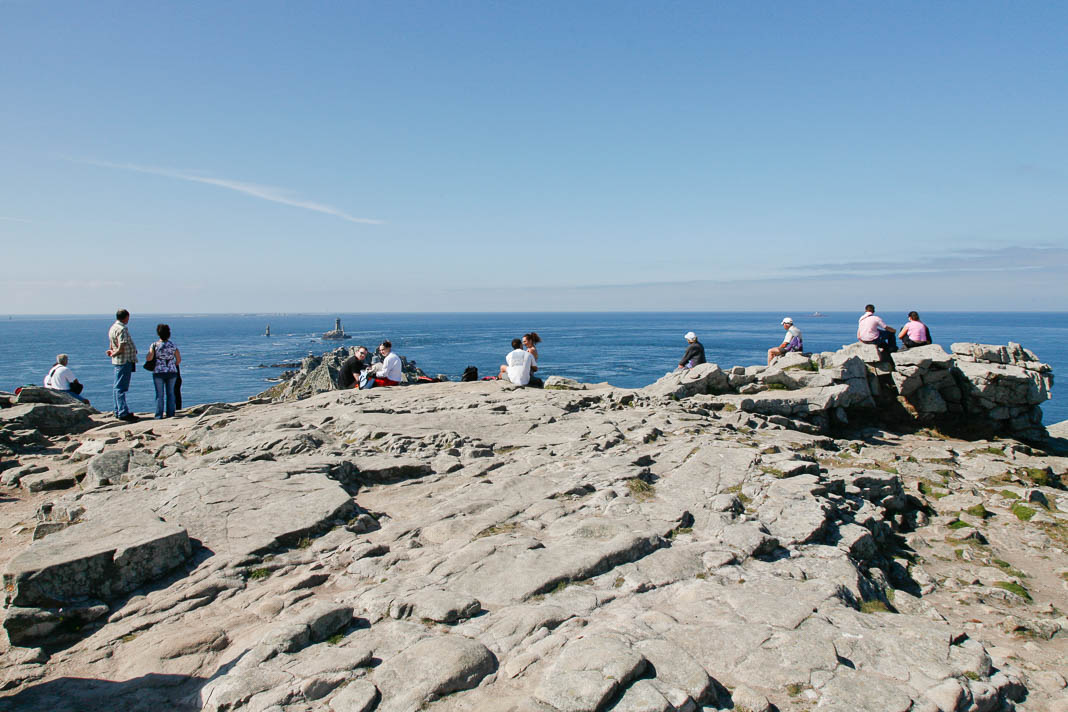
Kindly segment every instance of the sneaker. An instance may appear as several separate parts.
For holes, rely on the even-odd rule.
[[[140,421],[138,417],[132,413],[130,413],[121,417],[120,420],[131,423]]]

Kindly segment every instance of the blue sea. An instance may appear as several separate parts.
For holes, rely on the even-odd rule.
[[[477,365],[481,375],[495,374],[514,338],[533,330],[540,335],[540,376],[559,375],[587,382],[605,381],[621,387],[643,387],[673,368],[687,347],[683,335],[693,329],[705,346],[708,360],[723,367],[766,363],[766,349],[782,341],[781,317],[790,315],[803,332],[806,351],[835,350],[854,340],[858,313],[834,312],[818,317],[796,313],[720,312],[687,313],[612,313],[306,314],[156,315],[134,313],[129,325],[143,361],[158,323],[167,323],[182,354],[183,393],[185,406],[218,401],[241,401],[269,387],[285,368],[273,366],[345,345],[364,344],[372,348],[387,337],[399,353],[431,375],[445,374],[455,381],[467,365]],[[112,315],[80,316],[0,316],[0,390],[9,391],[27,383],[40,384],[58,352],[68,353],[72,369],[85,386],[84,394],[100,411],[112,410],[112,368],[105,354]],[[938,342],[947,349],[955,341],[974,341],[991,344],[1020,343],[1054,366],[1055,374],[1068,373],[1068,313],[929,313],[920,313]],[[140,369],[134,374],[129,397],[131,407],[140,413],[155,409],[151,377]],[[1055,397],[1043,406],[1046,424],[1068,419],[1068,396]],[[333,328],[337,316],[353,339],[340,342],[323,341],[320,334]],[[880,313],[888,324],[899,328],[906,319],[903,313]],[[269,323],[272,336],[263,335]]]

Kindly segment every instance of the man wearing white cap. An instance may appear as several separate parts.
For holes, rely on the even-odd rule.
[[[688,342],[688,346],[686,351],[679,363],[679,368],[691,368],[695,366],[706,362],[704,349],[703,345],[699,342],[695,333],[691,331],[685,334],[685,338]]]
[[[786,332],[783,342],[777,347],[768,349],[767,365],[770,366],[773,360],[779,356],[789,352],[799,352],[803,351],[803,346],[801,330],[795,326],[791,317],[782,318],[781,324]]]

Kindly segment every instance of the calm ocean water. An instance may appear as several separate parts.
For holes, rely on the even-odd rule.
[[[385,338],[392,340],[396,352],[415,362],[430,375],[443,373],[456,380],[467,365],[477,365],[481,375],[495,374],[514,337],[533,330],[541,336],[539,367],[543,376],[559,375],[589,382],[605,381],[624,388],[645,386],[673,368],[685,349],[684,332],[694,329],[705,346],[709,361],[725,366],[765,363],[767,348],[781,342],[780,318],[788,314],[747,312],[643,313],[554,313],[494,314],[165,315],[133,314],[130,325],[142,362],[160,321],[168,324],[183,356],[184,404],[243,400],[267,388],[283,369],[260,366],[296,361],[310,353],[318,354],[341,345],[366,344],[372,348]],[[65,352],[94,406],[106,412],[112,408],[112,366],[104,353],[112,315],[96,316],[0,317],[0,390],[10,391],[26,383],[40,384],[56,353]],[[1068,313],[920,313],[938,342],[947,349],[955,340],[998,344],[1017,341],[1054,366],[1055,374],[1068,374]],[[818,317],[789,313],[803,331],[806,351],[834,350],[854,340],[857,314],[840,312]],[[139,413],[155,409],[151,377],[139,369],[134,375],[129,396],[131,406]],[[1046,424],[1068,419],[1068,397],[1055,397],[1043,406]],[[317,337],[332,327],[336,315],[353,340],[326,343]],[[899,328],[906,319],[904,313],[880,313],[889,324]],[[272,337],[263,336],[269,323]]]

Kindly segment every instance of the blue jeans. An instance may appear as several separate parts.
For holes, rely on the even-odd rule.
[[[153,373],[153,379],[156,399],[155,418],[162,418],[165,410],[168,417],[172,417],[175,413],[175,385],[178,373],[174,372],[169,373]]]
[[[132,373],[134,369],[134,363],[127,363],[114,366],[114,393],[115,413],[117,417],[121,418],[130,414],[130,410],[127,404],[126,395],[129,388]]]

